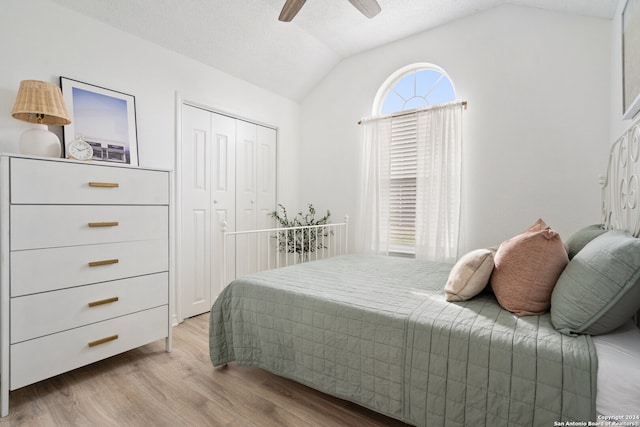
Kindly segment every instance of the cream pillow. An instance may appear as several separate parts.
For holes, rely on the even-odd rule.
[[[466,254],[460,258],[451,271],[447,282],[445,286],[446,301],[464,301],[474,297],[484,290],[488,282],[494,267],[494,256],[495,250],[487,249],[477,249]]]
[[[550,307],[551,294],[560,275],[569,261],[566,249],[558,233],[546,225],[542,220],[538,219],[533,225],[520,234],[502,243],[499,247],[494,258],[495,266],[489,282],[500,305],[504,308],[518,315],[537,315],[545,313]]]

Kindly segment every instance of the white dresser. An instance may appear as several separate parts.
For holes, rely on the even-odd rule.
[[[166,339],[167,352],[171,350],[169,265],[170,175],[168,171],[51,159],[33,158],[14,155],[0,155],[0,349],[1,415],[8,415],[10,391],[160,339]]]

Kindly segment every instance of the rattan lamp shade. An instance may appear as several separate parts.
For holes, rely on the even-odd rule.
[[[17,119],[29,122],[48,125],[63,125],[70,124],[71,120],[64,104],[61,89],[57,86],[48,82],[33,80],[23,80],[20,84],[16,101],[12,110],[11,115]]]

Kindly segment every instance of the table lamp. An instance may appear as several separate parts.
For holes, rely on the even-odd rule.
[[[20,84],[16,100],[11,113],[14,118],[35,124],[33,127],[24,131],[20,137],[19,146],[19,153],[51,157],[61,157],[61,144],[57,135],[49,131],[47,125],[66,125],[72,122],[64,104],[61,89],[54,84],[48,82],[33,80],[23,80]]]

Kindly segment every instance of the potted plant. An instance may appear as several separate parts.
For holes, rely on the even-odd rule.
[[[282,228],[288,228],[288,230],[281,231],[274,237],[277,242],[278,251],[286,253],[296,253],[299,262],[304,262],[310,260],[310,254],[318,250],[326,249],[325,238],[334,233],[318,226],[330,223],[330,212],[328,209],[325,215],[319,218],[315,218],[316,211],[312,203],[308,203],[308,213],[298,212],[296,216],[290,219],[284,206],[279,203],[276,210],[270,213],[270,216],[274,218]],[[315,226],[317,227],[307,228],[310,226]]]

